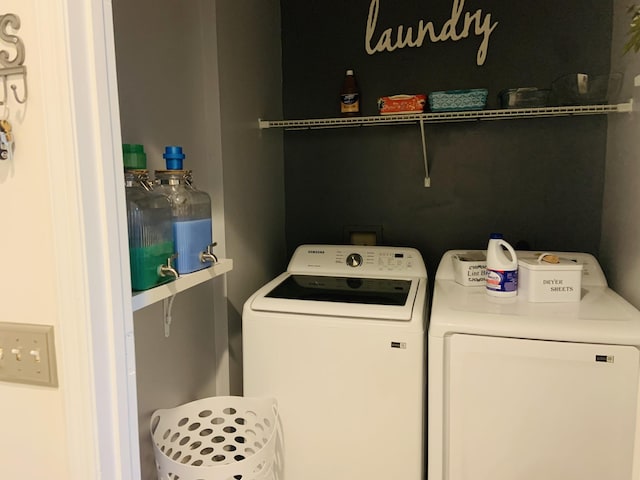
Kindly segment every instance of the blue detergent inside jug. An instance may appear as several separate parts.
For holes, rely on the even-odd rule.
[[[211,266],[211,261],[202,262],[200,258],[200,253],[206,251],[208,246],[212,243],[212,222],[210,218],[208,219],[177,221],[173,223],[173,230],[177,253],[176,266],[179,273],[188,273]]]

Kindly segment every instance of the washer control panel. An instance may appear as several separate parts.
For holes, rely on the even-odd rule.
[[[298,273],[307,273],[314,272],[339,275],[374,275],[381,274],[406,277],[426,277],[426,269],[421,255],[418,250],[406,247],[365,246],[345,245],[303,245],[297,248],[289,264],[287,271]]]

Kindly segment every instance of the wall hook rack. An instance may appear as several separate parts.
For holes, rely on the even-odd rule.
[[[15,51],[13,58],[8,50],[0,50],[0,82],[2,82],[2,96],[0,99],[0,105],[4,105],[6,109],[9,102],[9,89],[12,90],[13,97],[18,104],[25,104],[28,98],[27,77],[27,70],[24,62],[26,53],[24,44],[18,36],[8,31],[10,27],[14,32],[20,29],[20,18],[14,14],[5,14],[0,16],[0,44],[10,44]],[[22,86],[22,96],[18,92],[20,83]]]

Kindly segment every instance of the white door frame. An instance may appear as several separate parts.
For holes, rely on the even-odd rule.
[[[59,320],[57,339],[62,351],[58,355],[62,390],[65,401],[68,461],[71,479],[133,480],[140,477],[133,321],[128,264],[126,222],[121,221],[126,210],[121,162],[121,143],[111,3],[107,0],[58,0],[54,2],[41,2],[38,21],[42,34],[47,75],[45,111],[47,148],[50,152],[50,171],[58,290]]]

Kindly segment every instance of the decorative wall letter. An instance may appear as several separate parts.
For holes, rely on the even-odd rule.
[[[0,80],[3,85],[3,95],[0,99],[0,105],[6,105],[8,102],[8,86],[10,79],[21,78],[22,80],[24,92],[22,97],[19,96],[17,91],[18,87],[14,82],[10,86],[13,91],[13,96],[18,103],[25,103],[27,99],[26,66],[23,65],[25,58],[25,49],[24,44],[18,36],[9,32],[9,26],[14,30],[20,29],[20,18],[13,14],[0,15],[0,46],[7,44],[11,45],[14,51],[12,57],[12,52],[5,50],[0,50]]]
[[[491,13],[483,14],[481,9],[476,10],[472,15],[469,11],[463,14],[465,0],[453,0],[450,18],[444,24],[438,33],[433,22],[420,19],[415,28],[411,27],[406,28],[402,25],[397,26],[395,33],[393,28],[386,28],[375,41],[374,36],[376,31],[381,0],[371,0],[367,20],[365,38],[365,49],[369,55],[385,51],[389,52],[407,47],[421,47],[426,39],[432,43],[450,40],[457,41],[467,38],[472,32],[475,36],[482,37],[482,41],[478,50],[476,62],[478,66],[483,65],[486,59],[490,35],[497,26],[498,22],[491,23]]]

